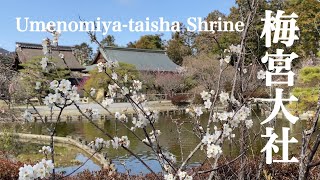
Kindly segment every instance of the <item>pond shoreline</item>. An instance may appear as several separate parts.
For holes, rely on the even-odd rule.
[[[101,164],[101,167],[105,167],[109,165],[109,161],[105,159],[103,155],[101,153],[97,152],[90,148],[86,145],[82,144],[79,142],[73,139],[66,137],[60,137],[54,136],[54,143],[66,145],[70,145],[80,149],[88,155],[90,155],[94,154],[92,157],[93,160],[99,163],[100,166]],[[41,135],[30,134],[16,133],[10,133],[10,135],[17,137],[18,140],[21,141],[27,141],[34,140],[31,142],[36,143],[36,141],[45,142],[50,142],[51,140],[51,136]],[[4,133],[0,132],[0,136],[6,135]]]

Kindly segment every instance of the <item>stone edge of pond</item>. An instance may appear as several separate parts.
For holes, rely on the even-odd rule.
[[[105,167],[109,165],[108,159],[107,161],[102,154],[98,152],[96,154],[94,150],[93,150],[87,146],[82,144],[75,140],[70,138],[64,137],[54,137],[54,142],[57,143],[65,144],[74,146],[80,149],[89,155],[90,155],[94,154],[92,158],[98,162],[103,167]],[[11,133],[9,134],[17,137],[21,140],[34,140],[41,141],[50,142],[51,138],[50,136],[40,135],[31,134],[15,133]],[[0,132],[0,136],[3,136],[5,133]]]

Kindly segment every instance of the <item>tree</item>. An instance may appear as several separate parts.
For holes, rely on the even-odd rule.
[[[79,62],[81,65],[85,65],[89,63],[92,59],[93,53],[92,47],[91,47],[86,43],[81,43],[80,45],[76,45],[75,48],[74,53],[76,58]]]
[[[320,66],[317,66],[313,67],[305,67],[299,71],[299,81],[298,85],[294,88],[292,92],[292,93],[300,100],[296,103],[289,104],[291,108],[297,111],[303,112],[313,108],[317,106],[318,97],[319,93],[320,77]]]
[[[107,35],[100,43],[104,46],[113,46],[117,47],[118,46],[115,42],[115,39],[113,35]]]
[[[147,49],[164,49],[163,42],[161,38],[162,35],[158,35],[158,34],[156,35],[147,35],[141,36],[139,40],[134,42],[129,42],[127,45],[128,48],[132,48]]]
[[[137,42],[130,42],[127,44],[127,48],[136,48],[136,47],[135,43]]]
[[[192,47],[194,43],[193,40],[194,42],[195,33],[187,31],[185,26],[181,23],[181,27],[180,32],[178,31],[172,34],[172,39],[171,39],[168,41],[167,50],[168,57],[174,62],[179,65],[182,65],[183,59],[184,57],[192,54]]]
[[[18,83],[16,83],[14,96],[17,99],[23,99],[37,97],[40,103],[41,101],[42,103],[42,99],[44,96],[49,90],[49,86],[45,86],[45,84],[50,84],[51,81],[56,80],[60,81],[60,80],[69,78],[70,72],[71,71],[55,67],[51,67],[48,71],[43,71],[43,70],[39,62],[40,62],[42,57],[36,57],[31,60],[30,60],[20,65],[23,67],[20,71],[20,77],[17,79]],[[39,90],[35,89],[36,85],[36,81],[41,83],[40,89]],[[56,61],[55,59],[51,59],[50,62],[55,63]]]
[[[178,74],[166,73],[158,73],[155,78],[155,85],[163,91],[163,93],[167,94],[174,93],[182,92],[184,88],[184,77]]]
[[[295,13],[299,16],[297,20],[297,25],[300,30],[299,37],[299,41],[295,43],[293,47],[294,47],[292,51],[295,51],[300,56],[307,57],[314,54],[317,54],[319,48],[320,36],[320,4],[318,0],[290,0],[286,5],[285,10],[287,14]]]
[[[214,88],[218,82],[218,74],[220,70],[220,63],[216,56],[212,55],[209,55],[203,52],[195,56],[189,56],[185,58],[183,65],[187,70],[187,72],[186,76],[187,76],[191,79],[192,79],[196,82],[196,86],[195,91],[198,91],[195,93],[200,93],[203,89],[208,91],[214,89]],[[221,81],[222,90],[226,91],[230,91],[231,83],[232,79],[234,78],[235,70],[232,66],[229,66],[223,73]]]
[[[16,75],[17,74],[15,70],[14,72],[13,65],[14,61],[13,57],[8,56],[4,55],[0,55],[0,98],[5,100],[9,105],[11,97],[10,86],[12,85],[12,81]],[[9,101],[6,101],[7,100]]]
[[[99,73],[97,69],[95,69],[89,72],[90,76],[90,78],[86,81],[84,85],[84,90],[85,88],[86,92],[90,92],[91,88],[98,89],[96,90],[102,89],[100,90],[107,91],[104,88],[108,87],[109,84],[113,84],[111,79],[104,73]],[[115,71],[118,75],[119,76],[124,77],[126,73],[128,77],[128,82],[132,82],[131,81],[139,78],[139,73],[136,69],[135,66],[130,64],[119,62],[119,67],[116,68]],[[107,74],[111,74],[112,73],[109,69]]]

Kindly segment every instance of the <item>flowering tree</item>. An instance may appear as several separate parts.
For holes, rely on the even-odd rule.
[[[46,86],[50,89],[44,100],[45,104],[51,109],[55,107],[60,109],[56,122],[48,128],[51,138],[50,146],[42,148],[40,152],[44,154],[45,160],[33,166],[26,165],[20,169],[20,179],[34,179],[48,177],[55,179],[54,158],[54,143],[53,138],[56,134],[56,125],[61,119],[62,112],[69,106],[74,105],[84,117],[109,139],[97,138],[88,145],[98,153],[105,148],[122,149],[134,157],[149,170],[154,179],[191,179],[204,176],[209,179],[219,178],[218,172],[225,167],[229,167],[234,162],[239,162],[239,167],[232,177],[237,177],[241,179],[246,179],[249,151],[254,140],[250,134],[256,136],[261,132],[255,132],[251,129],[253,125],[251,106],[252,99],[250,95],[260,86],[266,76],[258,62],[259,58],[251,54],[246,47],[246,37],[254,16],[258,8],[259,1],[253,0],[250,5],[251,10],[243,14],[245,26],[238,46],[230,45],[228,49],[220,49],[220,54],[215,67],[215,73],[209,72],[205,76],[195,75],[204,84],[205,88],[200,95],[204,104],[187,107],[184,111],[188,114],[188,118],[179,119],[176,123],[178,134],[184,123],[192,124],[192,135],[198,139],[198,143],[191,151],[179,159],[160,142],[161,131],[155,127],[159,117],[159,112],[149,107],[142,87],[143,83],[136,79],[130,79],[128,74],[116,73],[120,63],[111,60],[97,65],[97,72],[109,79],[107,86],[107,96],[99,102],[94,99],[95,91],[94,87],[86,90],[89,97],[93,98],[102,108],[115,117],[118,122],[143,143],[145,147],[151,150],[162,169],[162,174],[156,174],[149,165],[130,149],[130,140],[125,134],[115,135],[98,126],[94,120],[100,113],[93,108],[83,109],[78,105],[79,95],[75,86],[71,86],[70,81],[63,79],[59,81],[54,80],[48,84],[36,84],[36,86]],[[125,97],[135,112],[134,117],[130,120],[124,112],[111,113],[108,108],[119,95]],[[53,30],[54,39],[43,41],[44,57],[41,62],[43,71],[47,71],[47,65],[51,63],[48,57],[50,53],[49,49],[53,45],[57,46],[59,34]],[[227,159],[223,147],[227,144],[235,144],[240,146],[240,151],[235,158]],[[187,169],[191,159],[199,151],[206,155],[198,167],[191,169]],[[228,68],[234,68],[233,74],[229,77],[231,82],[229,89],[223,88],[224,74]],[[105,55],[103,46],[94,34],[90,31],[89,35],[92,41],[96,43],[101,54]],[[23,114],[26,120],[31,120],[33,115],[27,111]],[[256,178],[261,179],[261,168],[258,168]],[[40,112],[29,102],[43,122]],[[209,115],[203,123],[200,118],[205,114]],[[114,172],[114,165],[110,164],[109,171]],[[182,149],[182,143],[179,139],[178,146]],[[205,170],[201,169],[205,164],[209,165]],[[138,135],[138,131],[143,132],[143,136]],[[60,57],[65,61],[63,53]],[[208,67],[202,67],[204,72]],[[209,79],[214,76],[214,81]],[[234,67],[230,66],[231,61]],[[129,126],[128,121],[132,121]],[[251,177],[256,175],[247,175]]]
[[[220,83],[210,91],[202,91],[201,96],[204,102],[204,107],[191,107],[185,110],[191,117],[187,120],[194,125],[194,135],[199,138],[199,143],[189,155],[178,164],[176,157],[162,146],[159,140],[161,133],[155,126],[158,121],[159,116],[157,111],[148,108],[146,98],[142,91],[142,84],[139,80],[129,79],[127,74],[122,75],[115,72],[119,65],[116,61],[108,61],[105,63],[98,63],[97,68],[99,73],[103,74],[111,80],[108,86],[108,96],[102,102],[98,102],[104,109],[108,111],[108,107],[118,95],[124,96],[131,104],[136,113],[132,120],[133,127],[130,127],[126,124],[129,119],[126,114],[119,112],[114,113],[114,117],[148,148],[150,148],[155,155],[163,170],[163,177],[166,179],[191,179],[200,172],[187,173],[186,168],[189,161],[197,151],[203,149],[207,155],[207,160],[212,163],[212,169],[205,173],[211,172],[209,177],[213,177],[215,171],[218,167],[218,161],[223,154],[222,145],[235,138],[234,131],[239,128],[251,129],[253,123],[250,117],[250,110],[246,100],[237,100],[233,93],[229,93],[220,91]],[[153,174],[155,178],[159,178],[157,174],[136,154],[130,150],[130,141],[126,135],[114,136],[100,127],[94,122],[94,118],[100,113],[96,110],[91,108],[85,110],[81,109],[78,103],[80,99],[75,86],[71,86],[70,81],[63,79],[60,81],[54,80],[48,84],[38,84],[35,86],[47,86],[49,89],[49,93],[44,99],[44,103],[51,109],[54,107],[61,109],[56,121],[60,122],[62,111],[69,106],[74,105],[82,115],[100,131],[108,137],[108,140],[98,138],[89,144],[94,150],[98,152],[105,148],[123,149],[136,158]],[[20,174],[21,179],[33,179],[51,176],[55,179],[54,158],[54,143],[53,138],[56,134],[56,124],[48,127],[51,138],[51,143],[49,147],[45,147],[40,150],[45,156],[48,159],[50,154],[50,160],[43,160],[34,166],[26,165],[20,169]],[[210,115],[205,127],[200,122],[200,118],[203,114],[205,109]],[[45,51],[55,42],[46,40],[43,44],[45,58],[51,52]],[[228,107],[232,105],[232,109],[228,108],[222,112],[218,112],[213,108],[217,105],[218,101],[224,106]],[[97,43],[102,54],[104,54],[103,49],[101,45],[94,35],[90,33],[92,40]],[[23,115],[25,119],[30,121],[33,115],[27,111]],[[135,131],[143,131],[146,137],[139,137]],[[220,72],[219,77],[224,70],[224,61],[221,61]],[[29,102],[41,119],[44,122],[41,115],[32,104]],[[88,94],[90,97],[94,96],[95,92],[92,88]],[[43,69],[45,72],[47,67],[43,65]],[[58,34],[53,31],[54,37]],[[46,59],[47,64],[52,62]],[[63,55],[60,56],[65,61]],[[48,174],[52,171],[52,175]]]
[[[10,106],[11,95],[12,91],[11,93],[10,88],[12,85],[13,80],[16,75],[16,73],[13,69],[13,62],[14,62],[13,58],[8,56],[0,55],[0,95],[0,99],[1,99],[5,100]]]

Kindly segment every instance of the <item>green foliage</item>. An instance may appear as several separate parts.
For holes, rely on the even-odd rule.
[[[18,141],[18,137],[15,136],[11,133],[12,129],[3,128],[2,126],[2,131],[3,135],[0,136],[0,149],[3,151],[13,153],[11,154],[15,154],[18,153],[14,150],[19,149],[22,147]]]
[[[79,62],[81,65],[85,65],[90,63],[92,59],[93,54],[93,50],[92,47],[91,47],[86,43],[81,43],[80,45],[76,45],[75,47],[74,54],[76,58]]]
[[[0,64],[5,66],[8,67],[12,66],[12,65],[14,61],[13,57],[9,56],[3,55],[0,54]]]
[[[90,93],[90,89],[93,88],[98,89],[102,89],[106,90],[108,86],[112,81],[105,73],[99,72],[98,73],[98,69],[97,68],[89,72],[90,76],[90,77],[86,82],[84,86],[85,90]],[[118,77],[124,77],[126,73],[128,77],[128,83],[132,81],[130,80],[138,79],[139,77],[139,73],[136,69],[135,66],[130,64],[119,62],[119,67],[115,69],[115,71],[118,75]],[[112,73],[111,70],[107,70],[107,73],[110,74]]]
[[[299,42],[294,44],[293,48],[293,52],[294,51],[301,56],[307,57],[307,56],[311,55],[310,53],[316,54],[318,52],[320,37],[320,4],[318,0],[289,0],[286,6],[285,10],[287,14],[294,12],[295,13],[299,16],[297,20],[297,25],[300,29]]]
[[[319,84],[320,80],[320,66],[316,66],[318,67],[306,67],[302,69],[301,68],[299,79],[300,77],[300,80],[304,83],[310,83],[314,85],[317,84]]]
[[[129,42],[127,45],[128,48],[132,48],[147,49],[164,49],[163,44],[163,42],[161,38],[161,35],[155,34],[157,35],[147,35],[141,36],[139,40],[134,42]]]
[[[318,98],[320,78],[320,66],[316,66],[318,67],[306,67],[300,70],[299,77],[299,83],[298,87],[294,88],[292,92],[299,100],[297,103],[293,103],[288,106],[291,108],[300,111],[305,111],[310,109],[316,107]]]
[[[186,27],[181,23],[180,27],[180,32],[176,32],[172,34],[172,39],[168,41],[167,48],[167,53],[169,58],[174,62],[179,65],[182,65],[183,59],[185,57],[192,54],[195,34],[196,33],[187,31]]]
[[[43,71],[40,64],[42,57],[36,57],[32,59],[21,65],[23,68],[19,70],[20,72],[21,77],[18,81],[19,87],[15,89],[18,91],[14,94],[19,95],[20,93],[25,94],[31,98],[32,97],[38,97],[38,98],[41,103],[41,99],[44,94],[49,90],[49,87],[44,85],[51,83],[51,81],[56,80],[60,81],[60,80],[69,78],[70,71],[68,70],[56,68],[52,68],[51,70],[47,71]],[[40,91],[35,89],[36,82],[41,82],[41,87]],[[54,59],[51,59],[50,62],[55,64],[58,61]]]
[[[113,35],[107,35],[100,43],[104,46],[119,46],[115,43],[115,39]]]

